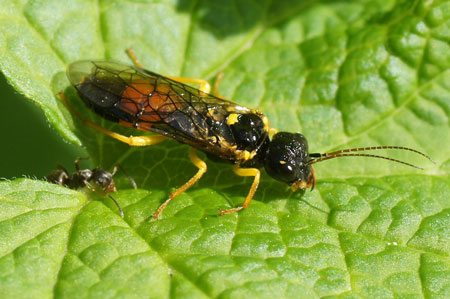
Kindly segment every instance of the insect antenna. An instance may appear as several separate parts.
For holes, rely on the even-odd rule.
[[[415,168],[423,170],[423,168],[400,160],[378,155],[361,153],[350,153],[353,152],[365,151],[376,150],[389,149],[410,151],[420,155],[435,163],[433,159],[427,155],[421,152],[414,149],[409,148],[400,146],[373,146],[369,147],[355,148],[345,149],[329,153],[311,153],[310,157],[314,158],[307,163],[308,165],[335,158],[342,157],[367,157],[383,159],[406,165]]]
[[[107,196],[112,200],[117,207],[120,213],[120,215],[123,219],[124,217],[124,213],[121,207],[117,201],[117,200],[114,199],[107,191],[103,190],[103,194],[101,193],[92,185],[86,180],[84,180],[84,184],[91,190],[98,194],[98,195],[102,196],[106,195]]]
[[[118,209],[120,213],[120,215],[123,219],[124,217],[124,213],[121,207],[117,201],[108,193],[105,192],[106,195],[114,202]]]
[[[117,166],[125,175],[132,185],[134,189],[137,189],[137,185],[135,181],[128,173],[119,163],[115,168],[115,170]]]

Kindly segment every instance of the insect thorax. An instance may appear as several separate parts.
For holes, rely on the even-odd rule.
[[[263,160],[265,151],[269,142],[268,134],[265,123],[262,116],[252,111],[247,111],[244,113],[238,113],[234,112],[230,113],[221,121],[216,120],[212,125],[213,131],[218,133],[218,142],[221,143],[221,146],[229,148],[232,153],[230,161],[241,165],[244,167],[263,167]]]

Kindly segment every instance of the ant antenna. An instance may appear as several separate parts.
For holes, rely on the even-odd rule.
[[[434,163],[436,162],[427,155],[421,152],[414,149],[409,148],[400,146],[371,146],[373,147],[368,147],[345,149],[329,153],[311,153],[309,157],[316,158],[310,160],[307,164],[309,165],[323,161],[340,157],[367,157],[383,159],[406,165],[415,168],[423,170],[423,168],[417,166],[403,161],[383,156],[370,154],[358,153],[348,153],[350,152],[354,152],[375,150],[390,149],[410,151],[420,155]]]
[[[114,202],[118,209],[122,218],[124,218],[124,213],[121,207],[117,201],[117,200],[114,199],[107,191],[103,190],[103,194],[107,196]],[[91,190],[98,194],[98,195],[103,196],[95,187],[88,182],[89,181],[84,180],[85,185]]]
[[[124,213],[121,207],[117,201],[108,193],[105,192],[106,195],[114,202],[118,209],[120,213],[120,215],[123,219],[124,217]]]
[[[128,179],[132,185],[134,189],[137,189],[137,185],[135,181],[128,173],[120,164],[116,164],[118,165],[114,168],[116,169],[117,166],[125,175]],[[114,172],[115,174],[115,171]]]

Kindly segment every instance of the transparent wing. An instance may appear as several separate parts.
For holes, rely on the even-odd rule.
[[[227,116],[231,113],[245,113],[251,110],[237,105],[232,102],[218,98],[182,83],[146,70],[113,62],[99,61],[79,61],[69,65],[68,76],[71,82],[79,92],[86,104],[107,119],[115,121],[125,126],[154,132],[171,137],[182,143],[186,143],[198,149],[225,159],[233,160],[236,143],[226,122]]]

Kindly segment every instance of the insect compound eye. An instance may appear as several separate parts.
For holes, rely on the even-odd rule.
[[[265,162],[265,169],[270,176],[280,181],[291,184],[301,180],[306,180],[311,170],[311,166],[306,164],[309,158],[306,138],[300,134],[296,133],[278,132],[273,138],[269,146]]]
[[[279,146],[273,146],[269,145],[268,154],[265,163],[265,168],[268,174],[272,177],[280,181],[290,184],[297,180],[298,167],[289,152],[287,152],[285,147]]]
[[[283,158],[283,153],[281,152],[275,153],[277,152],[272,151],[271,154],[266,161],[265,168],[269,175],[278,180],[285,182],[289,184],[296,181],[297,176],[298,168],[292,161],[285,161],[288,159]]]

